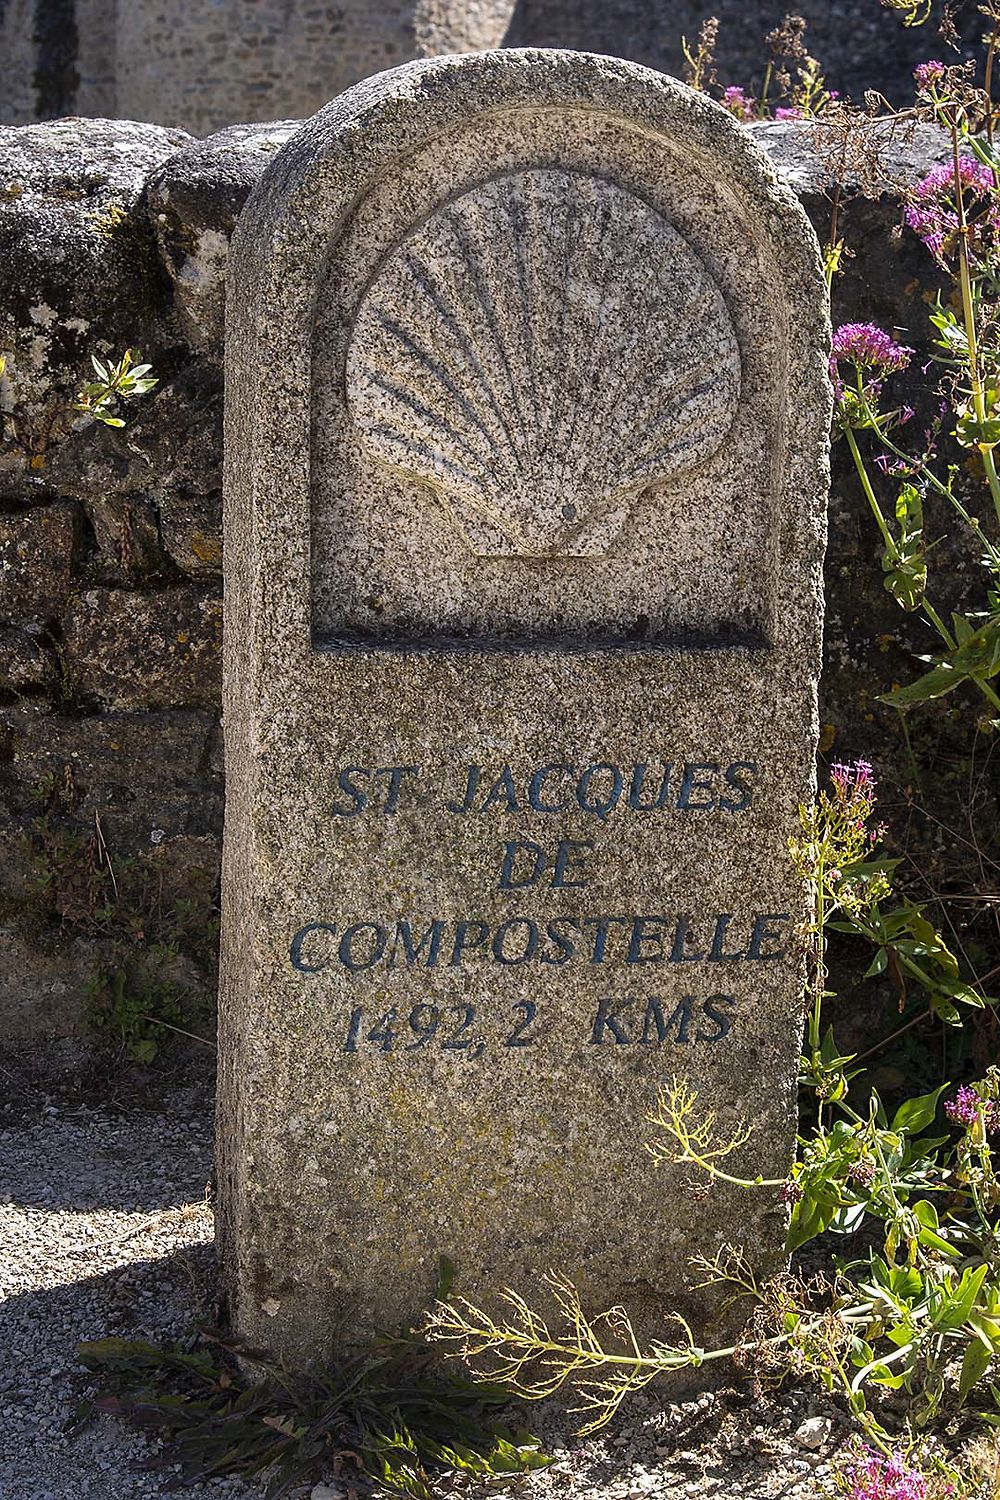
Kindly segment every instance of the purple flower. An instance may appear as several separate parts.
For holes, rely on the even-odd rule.
[[[850,763],[836,763],[829,769],[834,792],[831,803],[842,823],[843,828],[853,835],[867,836],[867,842],[872,845],[883,835],[884,827],[868,830],[868,822],[875,810],[877,799],[877,783],[870,763],[863,759]]]
[[[858,1443],[845,1450],[834,1463],[833,1474],[838,1492],[849,1500],[931,1500],[931,1480],[921,1470],[910,1465],[904,1455],[898,1451],[888,1456],[869,1446]],[[939,1488],[934,1493],[949,1493],[950,1486],[943,1491]]]
[[[944,1103],[944,1111],[951,1123],[970,1128],[976,1123],[981,1108],[986,1130],[992,1132],[1000,1126],[1000,1103],[995,1100],[983,1100],[973,1086],[961,1085],[953,1097]]]
[[[877,454],[872,462],[887,476],[911,473],[913,466],[905,460],[886,454]]]
[[[905,215],[906,224],[917,233],[932,254],[939,257],[946,251],[950,239],[959,228],[955,165],[949,161],[936,166],[914,186]],[[993,238],[1000,222],[1000,206],[991,169],[970,154],[959,157],[958,176],[967,222],[989,239]]]
[[[803,110],[798,106],[777,107],[774,116],[775,120],[798,120],[804,117]]]
[[[830,774],[836,790],[846,801],[858,796],[865,800],[874,800],[876,785],[872,764],[865,760],[861,759],[851,763],[833,763]]]
[[[756,104],[754,99],[748,96],[743,88],[738,86],[729,86],[724,91],[721,102],[725,108],[737,118],[744,121],[753,120],[756,114]]]
[[[933,84],[940,81],[945,75],[946,69],[944,64],[937,60],[929,60],[917,65],[912,72],[919,89],[928,90]]]
[[[859,368],[870,369],[882,375],[903,370],[908,366],[913,350],[894,341],[886,331],[871,323],[852,323],[839,326],[832,337],[831,370],[840,359],[849,361]]]

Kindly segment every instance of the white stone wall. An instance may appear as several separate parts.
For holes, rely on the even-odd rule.
[[[113,118],[118,115],[116,93],[116,73],[118,53],[118,18],[115,4],[100,0],[76,0],[78,88],[74,108],[76,113],[84,117]],[[127,0],[124,9],[130,8]]]
[[[310,0],[75,0],[65,19],[53,12],[75,61],[75,96],[71,79],[63,111],[93,117],[125,118],[181,127],[203,136],[232,123],[307,117],[359,79],[420,56],[501,46],[505,40],[516,0],[342,0],[335,4]],[[38,118],[38,11],[48,0],[0,0],[0,123],[29,123]]]
[[[0,7],[0,124],[14,124],[27,123],[35,118],[34,70],[35,66],[34,19],[34,0],[7,0],[6,5]]]

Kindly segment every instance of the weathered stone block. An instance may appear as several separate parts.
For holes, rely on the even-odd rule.
[[[0,614],[19,621],[48,621],[59,615],[73,587],[73,566],[79,538],[79,514],[75,506],[67,503],[36,508],[20,513],[0,514]]]
[[[16,419],[16,441],[6,444],[0,460],[0,482],[47,463],[54,438],[66,429],[62,418],[80,383],[90,377],[89,354],[112,351],[118,357],[128,344],[155,356],[169,337],[170,310],[167,284],[139,197],[150,169],[191,139],[185,132],[126,122],[73,119],[17,129],[0,129],[0,159],[4,163],[0,195],[0,262],[3,266],[3,298],[0,307],[0,341],[7,356],[7,369],[0,381],[0,412]]]
[[[103,581],[126,581],[177,567],[191,576],[218,576],[221,570],[221,443],[222,385],[220,366],[206,357],[187,361],[181,370],[127,412],[128,426],[122,431],[92,425],[72,433],[54,452],[50,465],[51,481],[83,500],[98,542],[97,566]]]
[[[116,709],[187,707],[215,705],[219,694],[222,612],[218,597],[179,588],[166,589],[150,595],[97,587],[76,596],[65,618],[65,659],[75,690],[85,697]]]
[[[152,173],[146,187],[146,205],[164,265],[172,281],[178,311],[187,338],[194,348],[215,349],[220,355],[224,329],[224,291],[229,242],[237,219],[249,193],[268,163],[302,122],[280,121],[270,124],[234,125],[172,156]]]
[[[207,712],[110,713],[83,718],[14,708],[0,711],[0,781],[5,809],[25,826],[32,817],[62,819],[79,829],[92,829],[97,813],[113,853],[128,859],[177,838],[219,838],[222,824],[222,785],[216,762],[217,716]]]
[[[4,664],[4,674],[0,691],[20,694],[52,690],[57,686],[59,679],[58,661],[50,644],[46,642],[39,627],[20,627],[0,625],[0,659]]]
[[[36,934],[26,937],[9,927],[0,925],[0,1033],[8,1043],[36,1043],[43,1037],[77,1035],[82,1031],[87,985],[93,979],[99,954],[94,945],[82,939],[64,940],[50,946],[41,945]]]
[[[747,1118],[754,1131],[740,1168],[780,1178],[792,1156],[802,1001],[801,893],[785,842],[812,787],[829,399],[825,297],[816,243],[798,204],[728,114],[668,79],[604,57],[512,51],[451,59],[386,73],[335,101],[286,146],[250,197],[234,241],[228,286],[226,404],[227,792],[219,1129],[220,1234],[226,1279],[238,1331],[301,1364],[363,1330],[405,1323],[433,1293],[439,1254],[452,1257],[463,1292],[490,1299],[505,1282],[530,1293],[550,1266],[574,1278],[591,1310],[620,1301],[661,1332],[663,1304],[681,1307],[707,1335],[720,1308],[690,1293],[686,1257],[736,1240],[765,1268],[779,1264],[785,1212],[777,1195],[684,1194],[684,1173],[654,1169],[644,1150],[649,1106],[672,1073],[686,1078],[726,1127]]]

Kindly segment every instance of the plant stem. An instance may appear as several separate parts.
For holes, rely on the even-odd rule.
[[[969,253],[969,226],[966,214],[962,181],[958,126],[953,122],[951,128],[955,200],[959,223],[958,244],[959,279],[968,353],[968,369],[973,406],[977,422],[984,425],[986,419],[986,405],[980,369],[978,337]],[[1000,477],[997,473],[991,446],[978,443],[997,518],[1000,519]]]
[[[845,434],[863,489],[883,539],[887,554],[895,561],[899,561],[899,552],[884,517],[870,481],[854,432],[850,427],[845,427]],[[940,616],[925,596],[920,603],[929,621],[937,631],[949,650],[954,651],[956,647],[955,640]],[[1000,709],[1000,698],[987,682],[977,677],[970,678],[994,708]],[[878,431],[880,442],[906,460],[907,456]],[[938,491],[950,500],[954,500],[949,491],[930,475]],[[998,481],[998,496],[1000,496],[1000,481]]]
[[[896,561],[899,556],[898,549],[886,522],[871,483],[853,431],[850,427],[845,427],[845,435],[865,494],[883,539],[887,553]]]
[[[139,1018],[151,1024],[163,1027],[211,1049],[216,1050],[216,1044],[210,1040],[197,1035],[151,1015],[139,1012]]]

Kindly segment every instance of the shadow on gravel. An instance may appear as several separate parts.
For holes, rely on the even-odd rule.
[[[0,1306],[0,1343],[10,1361],[0,1372],[0,1405],[10,1443],[0,1455],[0,1495],[9,1500],[143,1500],[162,1492],[156,1474],[140,1476],[136,1467],[156,1450],[156,1440],[107,1418],[94,1418],[78,1430],[66,1426],[85,1399],[94,1397],[100,1387],[77,1361],[79,1343],[114,1336],[159,1344],[185,1338],[198,1323],[219,1324],[216,1259],[211,1245],[171,1246],[163,1239],[163,1256],[150,1256],[145,1245],[135,1247],[137,1258],[116,1268],[51,1288],[24,1290]],[[756,1396],[749,1381],[673,1404],[667,1386],[639,1394],[608,1429],[583,1442],[572,1435],[576,1419],[556,1400],[510,1416],[538,1434],[557,1462],[529,1488],[502,1491],[548,1500],[572,1493],[585,1500],[785,1500],[815,1492],[789,1462],[798,1455],[788,1435],[811,1405],[808,1392],[788,1397]],[[211,1482],[198,1492],[215,1500],[261,1500],[265,1485],[259,1480]],[[475,1485],[465,1491],[468,1500],[489,1500],[487,1491]]]
[[[147,1437],[100,1417],[78,1431],[70,1424],[82,1402],[98,1389],[77,1358],[79,1343],[114,1336],[158,1344],[184,1338],[196,1323],[217,1321],[215,1255],[210,1244],[171,1245],[163,1238],[164,1254],[151,1256],[146,1244],[136,1250],[136,1259],[100,1274],[86,1275],[86,1257],[70,1257],[65,1274],[83,1273],[82,1279],[54,1286],[20,1290],[0,1305],[0,1408],[4,1415],[4,1442],[0,1444],[0,1495],[9,1500],[142,1500],[161,1492],[150,1477],[137,1474],[136,1463],[148,1457],[153,1448]],[[235,1500],[257,1492],[240,1489],[232,1493]]]
[[[111,1210],[133,1213],[151,1213],[203,1200],[211,1172],[212,1119],[204,1100],[193,1101],[186,1091],[164,1101],[164,1113],[126,1112],[110,1116],[80,1106],[65,1113],[52,1106],[33,1122],[0,1126],[0,1214],[4,1204],[36,1212],[92,1212]]]
[[[32,1386],[41,1367],[82,1388],[86,1377],[75,1355],[80,1342],[113,1336],[156,1343],[185,1336],[199,1323],[214,1323],[218,1318],[216,1257],[212,1243],[197,1243],[169,1249],[162,1255],[135,1259],[101,1273],[47,1287],[25,1289],[0,1301],[0,1344],[13,1356],[9,1368],[0,1374],[0,1405],[15,1400],[19,1386]],[[86,1270],[86,1256],[67,1257],[67,1276]],[[46,1385],[64,1383],[47,1379]]]

